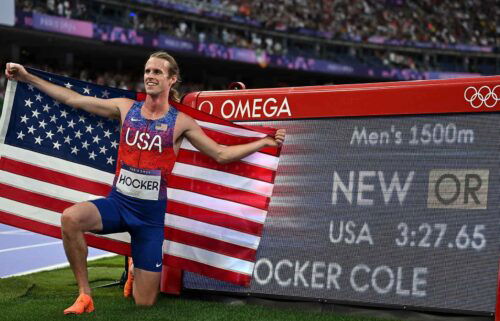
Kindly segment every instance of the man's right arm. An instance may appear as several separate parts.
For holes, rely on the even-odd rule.
[[[133,100],[126,98],[122,98],[102,99],[90,96],[85,96],[67,88],[53,84],[27,72],[25,68],[22,65],[14,63],[7,63],[5,72],[7,79],[29,83],[31,84],[57,101],[77,109],[82,109],[88,112],[99,115],[104,117],[120,119],[120,115],[126,113],[132,104]]]

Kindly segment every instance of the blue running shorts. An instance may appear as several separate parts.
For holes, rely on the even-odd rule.
[[[100,213],[104,230],[96,233],[103,234],[125,232],[129,232],[131,236],[131,247],[134,266],[147,271],[158,272],[162,271],[162,246],[164,238],[164,224],[166,205],[166,200],[149,200],[139,199],[119,193],[114,187],[107,198],[96,199],[91,201],[98,209]]]

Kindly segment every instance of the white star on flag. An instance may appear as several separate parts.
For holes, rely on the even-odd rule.
[[[32,113],[33,117],[38,118],[38,117],[40,113],[36,110],[32,111]]]
[[[38,93],[35,97],[37,101],[41,102],[42,98],[43,97],[39,94]]]
[[[50,122],[58,123],[57,122],[57,117],[54,115],[53,114],[50,118]]]
[[[46,103],[43,107],[43,111],[46,112],[50,112],[48,111],[52,108],[47,104]]]
[[[58,149],[58,151],[61,145],[58,141],[55,142],[53,142],[53,147],[54,149]]]
[[[92,133],[92,131],[94,128],[89,124],[90,125],[86,126],[86,132]]]
[[[72,119],[71,120],[66,123],[68,123],[68,127],[73,128],[74,128],[75,123],[74,123]]]
[[[68,83],[65,84],[65,87],[69,89],[70,89],[74,86],[72,84],[68,82]]]
[[[93,142],[97,144],[98,144],[101,139],[99,139],[101,138],[97,135],[93,137]]]
[[[109,94],[111,94],[106,90],[105,89],[102,93],[102,98],[109,98]]]
[[[96,154],[92,151],[93,152],[89,153],[89,159],[91,159],[95,160]]]
[[[107,164],[113,164],[114,160],[112,156],[111,156],[107,158]]]
[[[80,116],[79,117],[78,123],[79,122],[85,123],[86,117],[82,115]]]
[[[85,88],[83,88],[84,92],[84,94],[89,94],[90,96],[90,88],[88,88],[88,86]]]
[[[82,142],[82,148],[87,149],[88,149],[89,144],[90,145],[87,141],[83,141],[85,142]]]
[[[43,140],[40,136],[39,136],[35,138],[35,143],[41,145],[41,144]]]
[[[32,91],[34,90],[34,86],[30,84],[28,84],[28,88],[31,92]]]
[[[29,118],[25,115],[23,116],[21,116],[21,123],[26,123],[26,125]]]
[[[48,131],[47,133],[46,131],[46,136],[47,134],[46,138],[52,139],[52,136],[55,135],[51,132],[53,131]]]
[[[76,133],[75,131],[75,138],[76,138],[80,139],[82,135],[82,134],[79,129]]]
[[[39,121],[39,127],[43,127],[41,128],[45,129],[45,126],[48,124],[43,120],[41,121]]]
[[[61,117],[67,118],[68,113],[66,111],[62,110],[60,111],[61,113]]]
[[[118,146],[118,142],[115,140],[111,142],[112,147],[111,145],[111,147],[116,149]]]
[[[66,129],[61,125],[59,126],[58,127],[58,128],[57,132],[60,133],[64,133],[62,132]]]
[[[76,155],[78,153],[79,149],[75,146],[74,146],[71,151],[71,154],[75,153],[74,154]]]
[[[34,103],[28,98],[29,99],[25,100],[25,106],[29,106],[27,107],[31,108],[31,105]]]
[[[53,104],[54,106],[59,107],[60,105],[60,103],[58,101],[54,100],[53,99]]]
[[[64,136],[64,142],[70,144],[71,140],[72,140],[68,134],[65,138]]]
[[[101,146],[103,147],[100,147],[100,153],[105,154],[106,154],[107,148],[105,146]]]
[[[34,134],[35,130],[35,129],[32,124],[29,128],[28,126],[28,133]]]
[[[111,132],[108,130],[106,130],[104,131],[104,135],[106,138],[110,138],[111,136]]]
[[[21,131],[16,134],[18,135],[17,138],[18,139],[24,140],[23,139],[25,135],[25,134],[24,135],[22,131]]]

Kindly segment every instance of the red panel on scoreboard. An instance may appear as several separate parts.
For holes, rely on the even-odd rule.
[[[341,85],[278,88],[264,89],[193,92],[184,97],[184,103],[225,119],[234,120],[270,120],[339,117],[352,116],[366,116],[453,113],[488,112],[500,110],[500,76],[490,77],[436,80]]]

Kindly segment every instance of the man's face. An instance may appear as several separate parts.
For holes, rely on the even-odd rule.
[[[169,62],[163,59],[154,57],[149,59],[146,63],[144,73],[144,80],[145,90],[147,94],[152,95],[158,95],[164,92],[169,92],[170,88],[177,80],[176,76],[169,77],[168,71],[169,67]]]

